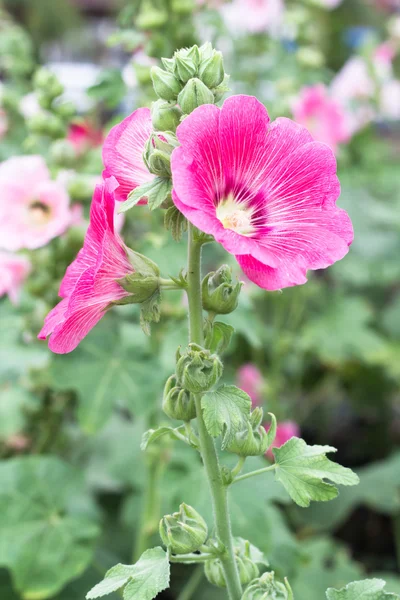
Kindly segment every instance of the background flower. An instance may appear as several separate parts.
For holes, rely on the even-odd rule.
[[[17,304],[19,297],[21,287],[31,270],[31,263],[27,257],[6,252],[0,250],[0,296],[6,295],[7,293],[12,303]]]

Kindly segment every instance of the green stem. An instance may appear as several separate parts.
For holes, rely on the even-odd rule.
[[[207,554],[196,554],[172,555],[169,557],[170,563],[202,563],[210,559],[215,558],[214,554],[209,553]]]
[[[243,594],[234,553],[226,487],[223,483],[214,441],[207,431],[201,410],[201,394],[196,394],[195,401],[201,453],[210,488],[214,512],[215,526],[217,535],[227,550],[221,559],[230,600],[239,600]],[[202,241],[194,239],[194,229],[189,223],[188,270],[187,274],[188,290],[190,342],[203,345],[203,318],[201,292],[201,253]]]
[[[163,461],[158,459],[156,460],[151,456],[147,469],[147,478],[143,501],[143,512],[140,520],[141,524],[139,532],[134,546],[133,555],[133,564],[139,559],[142,553],[150,547],[150,540],[152,536],[157,531],[160,512],[159,481],[164,465]]]
[[[257,475],[262,474],[266,472],[274,470],[276,468],[276,464],[274,464],[267,467],[262,468],[254,471],[252,471],[236,477],[232,483],[236,483],[238,482]]]
[[[190,577],[183,588],[179,594],[177,600],[190,600],[203,579],[203,569],[201,565],[198,565],[193,571]]]

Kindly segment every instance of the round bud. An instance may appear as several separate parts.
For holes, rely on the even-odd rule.
[[[207,526],[204,520],[198,512],[191,506],[182,503],[178,512],[163,517],[160,522],[159,529],[160,536],[163,542],[170,550],[174,554],[184,554],[197,551],[207,540],[208,532]]]
[[[160,99],[153,103],[151,109],[151,113],[153,128],[158,131],[170,131],[175,132],[177,127],[179,124],[182,113],[178,106],[165,101]]]
[[[50,150],[50,154],[51,158],[57,166],[65,167],[69,167],[73,166],[76,162],[76,154],[74,146],[68,140],[64,139],[58,139],[51,144]]]
[[[218,356],[196,344],[190,344],[185,353],[178,359],[176,369],[177,378],[180,385],[187,390],[193,393],[199,393],[208,391],[216,384],[222,375],[223,366]]]
[[[283,583],[275,580],[274,571],[265,573],[259,578],[251,582],[246,589],[241,600],[293,600],[293,596],[288,582]]]
[[[240,581],[242,585],[246,585],[253,579],[259,575],[259,570],[257,566],[249,557],[242,555],[236,555],[235,558],[237,565]],[[214,559],[206,562],[205,565],[205,574],[209,582],[219,587],[226,587],[226,582],[223,570],[221,559]]]
[[[214,104],[214,96],[211,90],[198,78],[193,78],[188,81],[183,89],[178,96],[178,102],[184,114],[189,114],[198,107],[204,104]]]
[[[63,85],[60,83],[55,74],[45,67],[40,67],[36,72],[34,76],[33,83],[34,87],[42,92],[46,97],[53,99],[59,96],[63,93],[64,89]]]
[[[176,100],[181,89],[181,85],[177,78],[171,73],[163,70],[160,67],[154,66],[151,69],[151,76],[153,83],[154,89],[157,95],[162,99],[168,101]]]
[[[175,375],[172,375],[167,381],[164,390],[162,409],[171,418],[184,421],[189,421],[196,417],[196,409],[193,394],[177,385],[177,380]]]
[[[204,84],[209,88],[214,88],[221,84],[224,79],[225,75],[224,67],[223,62],[223,57],[221,52],[214,51],[213,55],[201,63],[199,70],[199,77]]]
[[[179,80],[185,83],[195,76],[197,72],[198,64],[197,56],[189,54],[187,50],[183,49],[175,53],[174,58],[174,73]]]
[[[240,291],[242,286],[242,282],[232,283],[232,275],[230,267],[226,265],[222,265],[217,271],[208,273],[203,280],[202,285],[202,294],[203,308],[216,314],[227,314],[233,311],[237,308]]]
[[[168,18],[167,11],[154,6],[150,0],[144,0],[141,4],[140,11],[135,20],[135,24],[138,29],[145,30],[155,29],[163,26],[167,22]]]

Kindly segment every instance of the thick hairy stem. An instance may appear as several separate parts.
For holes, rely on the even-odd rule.
[[[214,441],[207,431],[202,414],[201,403],[201,395],[197,393],[195,401],[201,453],[211,491],[214,514],[216,533],[227,550],[221,559],[230,600],[241,600],[242,590],[234,554],[227,495],[227,489],[222,480],[217,454]],[[202,242],[195,239],[193,228],[189,224],[188,274],[187,272],[188,286],[187,290],[189,306],[189,320],[190,342],[203,345],[203,321],[201,291],[201,250]]]

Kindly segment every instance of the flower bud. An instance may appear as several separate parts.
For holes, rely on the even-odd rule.
[[[170,161],[172,152],[178,144],[177,139],[174,135],[164,132],[161,134],[153,133],[146,143],[143,158],[150,172],[156,175],[164,177],[169,177],[171,174]]]
[[[225,75],[224,67],[223,62],[223,57],[221,52],[215,50],[211,57],[202,62],[199,69],[199,77],[205,85],[209,88],[215,88],[223,82]]]
[[[156,66],[151,67],[151,76],[153,83],[154,89],[157,95],[162,99],[168,101],[176,100],[181,89],[181,85],[177,78],[171,73],[163,70]]]
[[[181,386],[192,393],[199,393],[208,391],[216,384],[222,375],[223,366],[218,356],[196,344],[189,344],[187,351],[178,359],[176,369],[177,378]]]
[[[214,104],[214,96],[210,89],[198,78],[194,78],[189,80],[178,96],[178,102],[184,114],[189,114],[199,106],[206,104]]]
[[[167,11],[153,5],[153,3],[149,0],[144,0],[141,5],[141,8],[139,13],[135,20],[135,24],[138,29],[144,30],[155,29],[161,27],[166,23],[168,19],[168,15]]]
[[[293,596],[287,580],[285,580],[285,584],[275,580],[274,573],[273,571],[264,573],[261,577],[251,582],[246,589],[242,597],[242,600],[293,600]]]
[[[214,99],[216,103],[220,101],[223,97],[230,89],[228,85],[230,77],[228,74],[225,74],[224,78],[221,84],[215,88],[213,90],[214,95]]]
[[[160,99],[153,103],[151,110],[151,113],[153,128],[158,131],[170,131],[175,132],[177,127],[179,124],[182,113],[178,106]]]
[[[205,42],[199,49],[200,61],[203,62],[210,58],[212,55],[214,51],[211,42]]]
[[[230,267],[226,265],[222,265],[217,271],[208,273],[203,280],[202,285],[202,291],[203,309],[219,314],[227,314],[233,311],[237,308],[240,291],[242,286],[242,282],[238,282],[232,285],[232,275]]]
[[[242,585],[246,585],[259,575],[259,570],[256,564],[248,557],[244,555],[236,555],[235,558],[239,574],[240,581]],[[219,587],[226,587],[225,577],[223,571],[221,559],[214,559],[206,562],[205,565],[205,574],[209,582]]]
[[[59,96],[63,93],[64,89],[63,85],[60,83],[55,74],[45,67],[40,67],[36,72],[33,80],[33,84],[36,89],[41,91],[47,98],[51,98],[53,99]]]
[[[72,167],[76,162],[76,152],[74,147],[71,142],[65,139],[59,139],[54,141],[50,147],[50,154],[51,158],[57,166],[64,167]]]
[[[62,120],[57,116],[48,112],[40,112],[27,120],[27,126],[32,133],[48,136],[54,138],[58,138],[63,137],[66,133],[66,129]]]
[[[263,426],[260,426],[260,422],[262,418],[262,408],[256,408],[251,415],[249,420],[246,425],[246,428],[236,433],[233,439],[227,447],[227,450],[240,456],[256,456],[265,454],[268,448],[269,442],[268,434]],[[257,414],[253,417],[254,413],[258,413],[261,411],[261,417]]]
[[[189,421],[196,417],[196,409],[193,394],[179,386],[175,375],[171,375],[167,381],[164,389],[163,402],[162,407],[165,413],[171,418],[184,421]]]
[[[160,522],[159,529],[160,536],[164,544],[170,549],[173,554],[184,554],[197,551],[205,542],[207,538],[208,532],[207,526],[204,520],[198,512],[190,506],[182,502],[178,512],[163,517]]]
[[[193,46],[190,50],[184,49],[177,51],[174,56],[174,73],[179,80],[185,83],[190,79],[196,75],[198,67],[199,54],[194,51],[193,52],[193,48],[197,48],[197,46]]]

